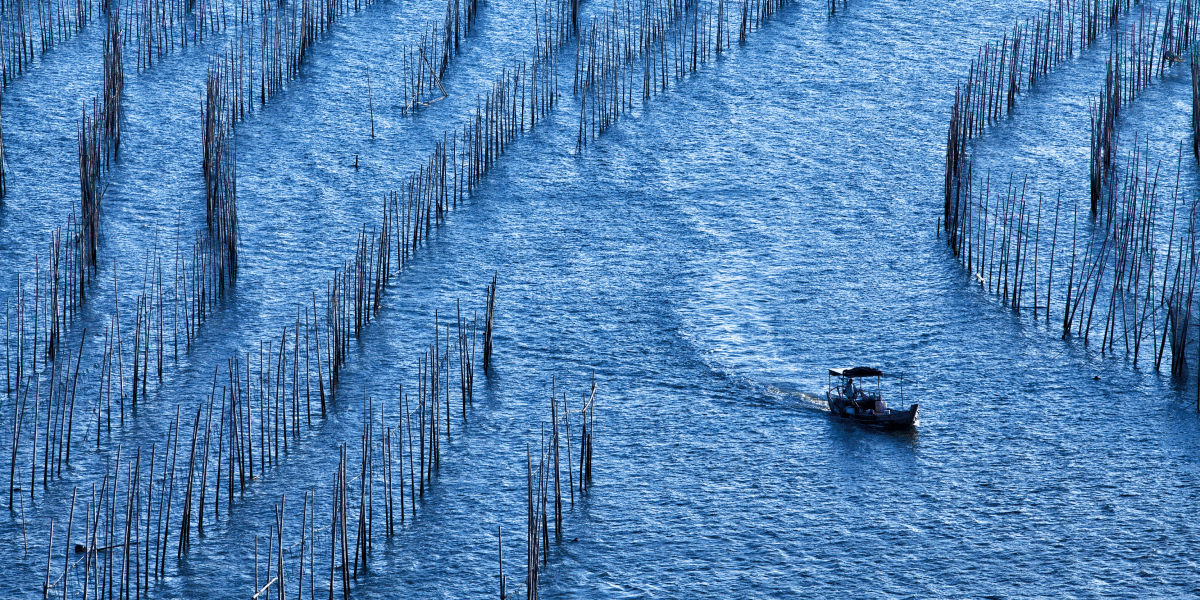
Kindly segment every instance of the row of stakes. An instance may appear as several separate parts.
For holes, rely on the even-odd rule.
[[[1049,323],[1057,257],[1068,272],[1059,278],[1063,338],[1074,335],[1089,343],[1094,320],[1100,327],[1102,353],[1114,353],[1118,339],[1136,366],[1148,341],[1156,371],[1169,356],[1173,375],[1184,376],[1197,268],[1194,231],[1195,203],[1188,206],[1178,179],[1183,165],[1177,164],[1168,220],[1159,188],[1160,164],[1152,165],[1148,147],[1135,147],[1121,159],[1117,145],[1119,109],[1135,100],[1171,63],[1182,62],[1181,53],[1196,44],[1198,14],[1193,0],[1178,0],[1159,11],[1143,10],[1122,29],[1114,29],[1105,73],[1104,91],[1091,103],[1091,216],[1082,236],[1077,207],[1063,224],[1061,193],[1054,203],[1052,218],[1040,192],[1035,203],[1027,184],[1011,175],[1000,193],[992,193],[992,173],[973,174],[968,142],[1012,107],[1023,83],[1030,86],[1073,53],[1076,40],[1083,48],[1108,28],[1115,28],[1128,3],[1084,4],[1084,10],[1061,4],[1030,25],[1018,26],[998,45],[986,44],[969,71],[967,83],[956,91],[947,148],[946,210],[939,228],[947,233],[947,242],[981,286],[996,293],[1015,311],[1031,308],[1036,319],[1040,309]],[[1023,58],[1022,41],[1030,30],[1036,35],[1031,58]],[[1071,238],[1068,256],[1057,241],[1069,225]],[[1043,208],[1049,222],[1043,229]]]
[[[580,99],[577,146],[584,147],[614,124],[622,114],[632,109],[635,93],[639,90],[643,102],[666,90],[669,84],[697,71],[731,46],[735,23],[739,43],[746,43],[748,34],[757,29],[787,5],[787,0],[744,0],[731,11],[725,0],[702,2],[698,0],[643,0],[635,4],[627,0],[612,12],[591,21],[576,47],[573,93]]]
[[[99,598],[148,592],[152,582],[166,575],[171,553],[178,562],[187,552],[194,534],[203,535],[206,520],[221,519],[224,487],[226,516],[232,514],[241,490],[281,462],[289,447],[303,443],[302,428],[310,427],[317,412],[309,389],[310,373],[295,379],[302,362],[309,363],[294,343],[290,365],[286,346],[273,357],[269,348],[255,362],[249,353],[244,364],[232,358],[224,373],[215,371],[212,392],[190,415],[179,406],[162,442],[136,448],[131,458],[118,447],[115,459],[85,501],[84,540],[72,542],[79,488],[73,490],[65,550],[72,547],[77,558],[66,557],[60,572],[49,558],[43,592],[48,596],[70,591]],[[355,560],[343,560],[335,569],[347,595],[350,578],[358,579],[377,531],[390,538],[409,513],[415,517],[418,502],[434,484],[442,459],[441,441],[450,435],[453,380],[457,377],[464,422],[473,394],[472,379],[475,342],[474,326],[468,331],[460,316],[458,336],[452,336],[448,323],[418,361],[418,383],[412,396],[400,389],[391,411],[364,397],[362,450],[357,478],[347,474],[348,458],[345,444],[333,487],[331,553],[336,559],[339,542],[344,557],[352,546]],[[267,572],[268,587],[284,590],[286,578]],[[590,476],[590,433],[582,438],[589,446],[582,459],[588,462],[579,477]],[[313,531],[308,547],[310,563],[319,537]],[[377,529],[374,519],[377,502],[385,522]],[[357,480],[359,502],[346,501]],[[53,522],[47,556],[55,556]],[[354,546],[346,545],[347,531],[354,529]],[[47,442],[52,454],[61,444]],[[303,566],[305,550],[301,541],[300,562]],[[56,419],[47,436],[58,431]],[[338,583],[331,576],[330,590]]]
[[[34,59],[75,36],[87,25],[101,17],[102,5],[91,0],[4,0],[0,5],[0,85],[6,86],[24,73]]]
[[[1090,113],[1091,128],[1089,174],[1091,210],[1093,216],[1102,224],[1111,220],[1107,214],[1117,192],[1119,124],[1121,108],[1134,102],[1156,77],[1161,78],[1166,67],[1183,61],[1181,54],[1196,45],[1200,31],[1197,9],[1200,5],[1194,0],[1174,0],[1162,12],[1144,10],[1122,30],[1117,30],[1107,59],[1103,92],[1091,102]]]
[[[256,361],[251,353],[229,359],[225,372],[215,371],[212,392],[188,420],[178,407],[161,446],[151,444],[143,513],[147,533],[153,520],[162,537],[155,542],[154,570],[149,570],[149,543],[126,535],[124,545],[142,544],[147,560],[132,567],[144,578],[163,576],[175,502],[179,502],[179,520],[175,526],[178,559],[191,542],[192,522],[203,535],[206,502],[211,506],[213,518],[221,517],[221,484],[227,484],[226,505],[251,481],[282,461],[289,444],[300,444],[302,425],[310,427],[319,407],[319,419],[324,416],[335,385],[328,366],[328,349],[323,355],[318,325],[297,318],[294,330],[284,329],[280,344],[261,347]],[[95,430],[97,441],[113,424],[112,396],[102,392],[113,384],[111,375],[100,386],[87,420],[74,418],[79,378],[79,356],[72,362],[57,360],[43,392],[41,378],[22,389],[13,405],[10,505],[24,514],[24,495],[13,497],[23,484],[17,477],[17,464],[28,457],[30,500],[37,485],[37,470],[41,463],[41,487],[50,487],[50,474],[60,475],[65,462],[69,464],[74,430],[85,427],[76,437],[85,439]],[[419,361],[419,382],[413,408],[401,389],[407,425],[399,425],[413,438],[412,419],[418,420],[420,486],[414,486],[423,495],[440,461],[440,436],[449,432],[452,380],[458,378],[464,419],[473,396],[476,338],[474,325],[468,326],[461,316],[457,318],[457,336],[451,336],[450,325]],[[190,419],[191,429],[186,475],[178,475],[180,437]],[[100,481],[100,504],[116,502],[103,494],[116,488],[119,470]],[[490,285],[484,338],[491,338],[495,284]],[[131,485],[124,512],[143,511],[133,498],[140,497],[138,484]],[[154,503],[154,476],[159,447],[163,453],[157,507]],[[143,449],[140,445],[129,468],[141,478]],[[124,401],[119,397],[119,418],[125,420]],[[215,468],[215,485],[209,486],[209,476]],[[121,572],[128,574],[131,565],[123,562]],[[485,358],[490,359],[490,347],[485,346]],[[444,399],[444,414],[437,406]],[[115,462],[120,467],[120,447]],[[117,585],[130,586],[130,580]]]
[[[316,490],[304,495],[298,541],[285,547],[283,537],[284,497],[276,507],[276,523],[267,536],[264,585],[260,585],[259,537],[255,537],[255,597],[283,597],[288,588],[285,564],[295,561],[294,580],[302,598],[307,570],[310,599],[316,595],[318,573],[316,556],[329,556],[328,591],[331,597],[338,588],[349,598],[351,582],[367,571],[367,559],[376,535],[375,506],[378,500],[385,523],[378,530],[387,537],[394,535],[396,519],[405,520],[405,446],[408,454],[408,502],[415,517],[418,495],[423,497],[441,463],[440,431],[450,423],[450,402],[446,395],[445,418],[441,419],[437,342],[424,357],[415,408],[401,390],[392,426],[381,406],[377,432],[374,402],[367,400],[358,477],[351,477],[346,445],[342,445],[332,493],[330,525],[316,529]],[[44,589],[45,595],[61,587],[66,594],[73,575],[83,597],[128,597],[130,586],[139,595],[165,573],[171,533],[171,519],[179,446],[180,418],[177,412],[173,434],[168,431],[156,503],[155,481],[157,446],[151,446],[149,468],[145,470],[140,448],[126,467],[126,491],[118,496],[121,472],[119,451],[116,469],[92,490],[83,525],[85,543],[74,542],[75,561],[66,551],[61,573],[54,577],[53,524]],[[591,480],[596,385],[593,379],[591,394],[578,414],[582,418],[577,479],[572,459],[570,414],[564,395],[560,404],[551,388],[551,433],[541,446],[536,487],[529,462],[526,597],[535,598],[539,565],[549,547],[549,512],[552,505],[555,538],[561,540],[563,528],[563,487],[567,488],[573,505],[576,488],[582,493]],[[212,432],[214,401],[198,408],[193,421],[187,471],[185,493],[178,527],[176,559],[180,559],[191,541],[193,515],[202,534],[213,436],[218,438],[216,483],[213,489],[213,518],[219,518],[221,485],[228,483],[227,506],[233,499],[237,473],[244,488],[247,462],[245,448],[250,448],[249,471],[253,479],[253,410],[240,422],[239,386],[231,381],[232,394],[222,390],[222,406],[216,432]],[[74,490],[66,534],[71,540],[78,489]],[[502,553],[499,549],[501,597],[507,597]],[[229,468],[222,479],[221,467],[227,431]],[[260,428],[260,457],[270,453]],[[418,422],[416,438],[419,450],[414,451],[413,416]],[[357,480],[358,503],[350,496]],[[564,431],[568,440],[565,453],[561,446]],[[250,431],[244,435],[240,429],[248,423]],[[328,544],[328,553],[317,545]]]
[[[122,49],[127,38],[118,19],[110,19],[104,45],[104,100],[89,117],[85,108],[79,131],[81,197],[79,214],[73,212],[68,226],[52,233],[50,267],[43,276],[36,263],[32,321],[38,323],[38,305],[44,304],[46,332],[42,339],[47,360],[53,359],[63,329],[80,312],[98,263],[98,244],[103,187],[102,176],[116,156],[120,143],[122,72]],[[182,252],[176,243],[175,275],[171,283],[175,339],[171,342],[178,357],[180,329],[189,346],[197,327],[236,279],[238,235],[236,204],[236,162],[231,143],[232,126],[239,114],[231,104],[220,61],[209,71],[206,98],[202,108],[207,229],[197,233],[190,252]],[[298,67],[315,35],[325,32],[334,19],[362,2],[331,0],[299,11],[262,6],[261,78],[258,82],[262,103],[298,72]],[[36,369],[39,327],[25,324],[25,290],[18,280],[16,338],[26,340],[25,332],[32,330],[32,352],[26,353],[18,340],[18,354]],[[154,301],[139,297],[138,304],[163,314],[163,298]],[[237,47],[253,49],[254,31],[249,28],[239,39]],[[147,280],[157,280],[162,289],[161,263]],[[239,14],[252,18],[251,2],[244,2]],[[21,379],[25,360],[16,360],[16,381]],[[14,380],[10,361],[6,389],[12,390]],[[150,263],[160,263],[157,244]],[[116,307],[113,328],[117,331],[120,307]],[[254,96],[254,80],[250,78],[248,96]],[[249,65],[252,77],[254,59],[240,63]],[[289,37],[279,35],[285,26]],[[158,342],[163,345],[161,326]]]
[[[969,66],[966,80],[956,87],[947,135],[944,189],[944,213],[941,220],[951,248],[957,246],[953,208],[970,172],[971,141],[1015,108],[1018,94],[1029,89],[1058,66],[1095,43],[1104,32],[1117,25],[1133,4],[1133,0],[1094,0],[1072,3],[1065,0],[1058,0],[1032,19],[1015,23],[999,42],[988,42],[981,47]]]
[[[1012,176],[993,187],[991,173],[969,178],[955,220],[958,259],[983,289],[996,293],[1013,311],[1031,310],[1035,320],[1041,315],[1049,325],[1058,285],[1062,338],[1076,337],[1088,345],[1096,324],[1101,335],[1100,351],[1109,355],[1123,350],[1136,366],[1148,342],[1156,371],[1169,357],[1173,376],[1185,375],[1191,311],[1198,273],[1196,253],[1196,202],[1185,200],[1180,181],[1181,164],[1176,164],[1173,189],[1158,180],[1167,178],[1159,164],[1152,164],[1147,147],[1128,152],[1119,189],[1109,197],[1104,227],[1089,219],[1082,224],[1078,208],[1064,210],[1061,194],[1052,203],[1028,190],[1028,181],[1018,181]]]

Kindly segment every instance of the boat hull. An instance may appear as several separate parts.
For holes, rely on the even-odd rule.
[[[877,428],[894,430],[911,428],[916,425],[919,411],[919,404],[912,404],[908,410],[889,410],[884,414],[875,414],[870,411],[859,409],[850,402],[839,399],[829,399],[828,404],[831,415],[841,420],[853,422],[865,426]]]

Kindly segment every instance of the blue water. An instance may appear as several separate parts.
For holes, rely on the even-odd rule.
[[[494,371],[476,375],[476,397],[463,422],[456,407],[434,486],[390,541],[377,537],[368,572],[353,587],[356,598],[497,596],[496,526],[503,526],[509,588],[524,577],[525,447],[537,450],[553,384],[576,410],[596,373],[595,484],[568,507],[562,542],[551,541],[540,592],[548,597],[628,598],[741,597],[1179,597],[1197,594],[1197,388],[1139,362],[1060,338],[1061,327],[1011,310],[972,281],[939,238],[945,134],[954,88],[981,44],[1042,6],[1036,2],[856,2],[829,20],[824,1],[791,4],[741,44],[633,110],[585,149],[575,147],[579,106],[570,96],[570,60],[564,60],[563,101],[549,120],[522,136],[389,287],[380,317],[353,343],[334,409],[223,513],[150,590],[151,597],[246,597],[253,593],[253,538],[264,544],[281,494],[294,512],[308,489],[318,491],[318,523],[327,518],[339,443],[356,456],[365,396],[391,411],[400,389],[414,389],[417,358],[432,340],[434,314],[483,311],[485,284],[499,274]],[[412,116],[401,116],[397,49],[416,41],[437,3],[380,2],[344,19],[315,48],[299,79],[237,129],[241,268],[236,288],[202,327],[196,347],[175,359],[123,427],[82,445],[67,474],[0,519],[5,555],[0,595],[36,597],[45,576],[49,520],[55,518],[54,578],[61,572],[65,520],[74,488],[86,496],[118,449],[161,442],[178,404],[186,417],[209,392],[213,368],[279,334],[348,258],[362,223],[375,221],[383,195],[422,163],[441,133],[465,121],[480,90],[529,43],[530,3],[492,0],[444,82],[451,97]],[[186,241],[204,220],[198,109],[207,62],[224,38],[215,36],[140,73],[126,66],[126,136],[105,197],[99,278],[73,334],[100,343],[112,312],[114,275],[131,307],[146,250]],[[0,298],[12,294],[76,199],[75,129],[79,106],[100,90],[100,27],[94,26],[44,56],[3,92],[3,127],[9,167],[9,195],[0,206]],[[980,165],[1031,177],[1045,194],[1087,203],[1088,99],[1101,91],[1105,46],[1074,58],[1020,100],[1019,109],[976,142]],[[904,403],[921,402],[921,423],[913,432],[879,433],[832,421],[819,400],[829,367],[867,363],[904,376]],[[1190,143],[1187,73],[1181,65],[1127,111],[1122,140],[1143,135],[1173,172],[1179,142]],[[372,77],[376,138],[364,108],[367,65]],[[1197,170],[1184,155],[1184,189],[1195,191]],[[84,380],[100,372],[96,353],[84,359]],[[10,450],[11,423],[0,428],[0,456]],[[0,402],[0,414],[12,415],[12,395]],[[609,7],[584,3],[589,16]]]

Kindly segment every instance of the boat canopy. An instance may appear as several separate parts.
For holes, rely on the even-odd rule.
[[[843,368],[839,368],[829,369],[829,374],[833,376],[857,378],[866,377],[880,377],[884,375],[880,370],[870,367],[861,367]]]

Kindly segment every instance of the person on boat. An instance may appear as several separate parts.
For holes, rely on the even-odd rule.
[[[845,382],[844,389],[844,394],[847,400],[853,401],[855,396],[855,389],[854,382],[853,378],[847,378]]]

